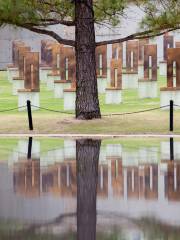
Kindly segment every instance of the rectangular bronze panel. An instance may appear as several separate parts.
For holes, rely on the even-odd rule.
[[[144,180],[144,181],[141,182],[145,184],[140,184],[140,188],[141,196],[146,199],[157,199],[158,197],[158,166],[159,165],[155,164],[148,165],[150,164],[146,165],[145,164],[143,171],[144,169],[144,176],[139,176],[145,179]]]
[[[177,164],[171,162],[171,163],[168,164],[167,178],[166,189],[166,197],[171,201],[180,201],[180,183],[179,185],[180,179],[180,165],[179,163],[175,163]],[[176,189],[175,187],[176,184]]]
[[[112,58],[115,59],[121,59],[122,61],[123,57],[123,44],[121,43],[114,43],[116,44],[112,44]]]
[[[112,59],[111,62],[111,87],[120,88],[121,90],[122,86],[122,60],[120,59],[116,60],[118,59]]]
[[[24,42],[20,41],[13,41],[12,44],[12,58],[13,64],[17,67],[18,66],[18,62],[19,54],[18,50],[20,46],[23,47],[21,46],[25,46]]]
[[[111,161],[111,179],[112,183],[113,195],[116,196],[122,197],[123,195],[124,189],[123,172],[122,159],[117,157],[117,158],[114,159],[113,157],[108,157],[111,158],[107,160]]]
[[[143,39],[139,40],[139,61],[144,61],[144,46],[148,44],[149,43],[149,39]]]
[[[39,53],[33,52],[28,52],[27,54],[26,52],[25,65],[25,89],[35,90],[39,90],[40,89],[39,78]]]
[[[41,62],[44,64],[48,64],[46,65],[52,66],[52,45],[56,42],[52,40],[42,40],[41,43]]]
[[[98,170],[98,177],[97,192],[97,196],[103,198],[107,198],[108,196],[108,166],[104,164],[100,164]],[[103,181],[103,187],[101,184]]]
[[[157,80],[157,45],[155,44],[151,44],[153,45],[145,45],[144,48],[144,78],[146,79],[153,80]],[[152,66],[150,66],[149,57],[151,57],[152,61]],[[152,77],[151,79],[150,72],[150,67],[153,67],[151,68],[152,72]]]
[[[168,47],[171,48],[175,47],[174,46],[174,37],[167,34],[165,34],[163,38],[164,45],[163,43],[164,49],[164,59],[166,62],[167,58],[167,51]]]
[[[98,76],[107,76],[107,45],[102,45],[104,46],[100,46],[96,47],[96,71]],[[100,62],[100,56],[102,56],[102,62]],[[103,64],[102,65],[102,66],[99,65]]]
[[[14,187],[14,191],[17,193],[27,197],[28,196],[35,197],[39,196],[40,192],[40,159],[34,159],[30,160],[24,159],[19,159],[19,162],[15,163],[14,166],[13,172],[13,176],[14,182],[13,180]]]
[[[176,87],[179,88],[180,88],[180,48],[170,48],[168,49],[167,50],[167,87],[168,87],[172,88],[173,86],[173,64],[175,61],[176,65]]]
[[[126,44],[126,68],[127,72],[137,72],[138,70],[138,41],[128,41]],[[133,53],[133,66],[131,66],[132,58],[131,60],[132,55]]]
[[[175,44],[175,48],[180,48],[180,42],[176,42]]]
[[[70,47],[63,47],[61,48],[60,61],[60,70],[61,80],[65,80],[70,80],[72,83],[76,81],[76,75],[75,52],[74,48]],[[67,70],[68,72],[68,79],[67,78]]]
[[[24,78],[25,72],[25,58],[27,53],[31,51],[31,48],[30,47],[22,46],[24,47],[19,47],[19,57],[18,61],[19,75],[20,78]]]
[[[139,171],[138,167],[127,167],[127,196],[129,199],[134,198],[139,198],[140,190],[139,188],[140,184]]]
[[[61,49],[63,46],[58,43],[54,43],[53,45],[52,43],[52,69],[53,73],[59,73],[60,75],[60,59]],[[59,55],[59,60],[58,58]]]

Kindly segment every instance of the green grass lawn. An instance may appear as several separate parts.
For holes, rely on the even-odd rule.
[[[99,96],[102,114],[112,113],[123,112],[138,110],[156,107],[160,106],[159,105],[159,98],[153,99],[149,99],[139,100],[137,90],[123,90],[123,104],[115,105],[106,105],[105,102],[105,95],[103,94]],[[16,108],[18,103],[18,97],[12,95],[12,84],[8,82],[7,77],[7,75],[5,71],[1,71],[0,74],[0,111],[5,109],[12,108]],[[40,96],[40,106],[42,107],[49,108],[54,110],[63,111],[63,99],[55,99],[52,91],[47,90],[46,84],[41,84],[40,89],[41,87]],[[159,85],[159,87],[165,86],[166,82],[164,81],[166,81],[164,77],[159,77],[158,81]],[[41,112],[39,113],[47,112],[46,110],[39,110],[35,112],[37,113]],[[17,112],[19,111],[15,111],[13,113]]]
[[[110,134],[131,133],[168,133],[169,115],[168,111],[156,110],[152,112],[141,113],[132,115],[118,116],[105,116],[100,120],[82,121],[74,119],[74,114],[71,115],[67,114],[50,112],[43,109],[33,112],[33,117],[35,129],[34,133],[76,133]],[[160,107],[160,101],[159,97],[154,99],[145,99],[141,100],[139,99],[137,90],[123,90],[123,103],[118,105],[105,105],[105,94],[99,96],[102,115],[105,115],[113,113],[118,113],[131,112],[153,108]],[[28,133],[27,112],[18,112],[18,109],[11,112],[0,113],[0,133]],[[12,95],[12,84],[8,82],[6,72],[3,70],[0,74],[0,111],[7,109],[16,108],[18,104],[18,97]],[[63,99],[55,99],[52,91],[47,90],[46,85],[41,83],[40,102],[40,106],[43,107],[58,111],[63,111]],[[180,133],[180,122],[179,124],[180,111],[176,111],[175,116],[175,133]],[[159,88],[166,85],[166,78],[158,76],[158,82]]]

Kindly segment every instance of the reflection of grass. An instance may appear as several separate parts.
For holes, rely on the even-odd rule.
[[[64,146],[64,139],[62,138],[36,138],[38,139],[34,138],[34,140],[36,140],[40,141],[40,151],[44,153],[44,152],[48,152],[50,150],[54,149],[63,148]]]
[[[62,240],[66,239],[69,240],[73,240],[77,239],[75,232],[70,232],[63,234],[54,234],[49,231],[44,230],[42,233],[38,231],[34,232],[34,231],[23,230],[23,225],[19,225],[16,223],[10,222],[4,223],[0,222],[0,239],[3,240],[25,240],[23,239],[30,240]],[[160,223],[153,219],[142,219],[140,220],[132,220],[136,225],[136,229],[139,233],[143,234],[144,239],[149,240],[160,240],[158,239],[165,240],[179,240],[180,232],[180,228],[173,227]],[[102,231],[97,231],[96,238],[98,240],[126,240],[130,238],[126,231],[123,231],[122,227],[117,225],[118,226],[113,226],[107,227]]]
[[[0,231],[0,239],[3,240],[62,240],[66,239],[71,240],[75,240],[75,236],[74,238],[71,234],[63,236],[55,235],[49,233],[39,234],[27,233],[23,232],[19,234],[18,232],[16,233],[10,232],[12,233],[1,233]],[[16,235],[17,233],[17,237]]]
[[[121,233],[119,228],[118,230],[114,230],[114,232],[108,233],[97,233],[97,238],[95,239],[100,240],[125,240],[127,239],[122,232]]]
[[[18,141],[20,140],[24,140],[28,141],[28,138],[18,139],[20,138],[0,138],[0,161],[3,160],[3,161],[8,159],[8,156],[12,154],[12,151],[15,149],[18,153],[18,149],[16,149],[18,145]],[[40,152],[46,153],[47,152],[50,150],[55,149],[62,148],[64,145],[64,139],[60,138],[37,138],[39,139],[33,138],[33,140],[36,140],[40,142]]]
[[[17,145],[17,141],[18,141],[17,139],[7,138],[0,138],[0,161],[2,160],[4,160],[2,161],[7,160],[8,156],[10,155],[12,151]]]
[[[169,141],[169,139],[153,138],[141,139],[143,138],[122,138],[120,139],[107,139],[102,141],[102,147],[104,147],[109,144],[121,144],[121,147],[122,145],[124,151],[131,152],[136,152],[141,149],[143,148],[147,148],[147,149],[150,153],[157,152],[158,156],[160,157],[161,152],[160,151],[160,142],[163,141]],[[150,149],[152,148],[157,148],[155,149]]]
[[[58,235],[54,235],[48,232],[41,233],[39,232],[29,231],[29,229],[28,225],[12,221],[6,221],[0,220],[0,239],[3,240],[25,240],[23,239],[30,240],[62,240],[66,239],[71,240],[75,240],[75,234],[71,232],[67,233],[66,235],[64,234]]]
[[[168,137],[163,139],[161,138],[144,138],[146,139],[140,138],[115,138],[113,139],[103,139],[101,145],[102,148],[106,147],[109,144],[121,144],[123,148],[124,149],[125,149],[129,152],[137,151],[139,148],[148,147],[146,148],[156,147],[158,152],[160,152],[160,142],[163,141],[169,141]],[[40,153],[45,155],[48,151],[52,151],[60,148],[64,148],[64,138],[33,138],[34,141],[39,141],[40,143]],[[19,150],[15,148],[18,146],[18,141],[23,139],[27,141],[28,141],[28,138],[18,139],[20,138],[0,138],[0,161],[3,160],[7,160],[9,155],[11,154],[13,149]],[[174,141],[178,141],[178,139],[176,140]]]
[[[124,147],[130,148],[149,147],[159,147],[161,141],[167,141],[170,139],[153,138],[146,138],[148,139],[140,138],[116,138],[114,139],[106,139],[102,141],[102,145],[113,144],[120,144]]]
[[[2,230],[6,231],[7,230],[12,230],[10,231],[14,230],[18,230],[22,229],[21,224],[16,222],[7,220],[8,221],[0,220],[0,228],[1,232]]]
[[[178,227],[174,227],[161,223],[154,219],[144,218],[143,219],[137,220],[136,221],[136,222],[140,228],[144,233],[145,239],[150,240],[154,239],[154,240],[158,239],[167,240],[165,239],[172,240],[179,240],[180,232],[180,228]]]

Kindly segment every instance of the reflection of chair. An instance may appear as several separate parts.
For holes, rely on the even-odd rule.
[[[146,165],[142,165],[138,167],[127,167],[127,192],[128,198],[147,199],[157,199],[158,197],[158,165],[156,164],[148,164]]]
[[[108,168],[107,164],[101,164],[99,165],[98,174],[98,181],[97,196],[101,198],[101,197],[103,198],[107,198],[108,196]]]
[[[72,161],[67,163],[62,163],[51,165],[46,168],[46,170],[42,170],[42,189],[43,193],[47,193],[51,192],[54,195],[60,195],[61,197],[65,197],[72,196],[70,197],[76,196],[76,161]]]
[[[168,167],[166,179],[166,197],[168,197],[168,200],[175,201],[180,201],[180,163],[178,162],[169,162],[168,165]]]
[[[24,159],[19,159],[19,162],[14,164],[14,175],[13,179],[14,185],[14,192],[28,197],[38,197],[40,194],[40,159],[34,159],[30,160]]]
[[[111,161],[111,179],[112,183],[113,195],[115,197],[122,197],[124,192],[123,185],[123,174],[122,159],[117,157],[118,158],[114,157],[107,158],[109,159],[107,160]]]

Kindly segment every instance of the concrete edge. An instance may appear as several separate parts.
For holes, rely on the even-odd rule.
[[[69,138],[122,138],[120,137],[127,138],[180,138],[180,134],[118,134],[114,135],[108,134],[42,134],[29,133],[25,134],[0,134],[0,138],[11,137],[16,137],[14,138],[23,137],[43,137],[41,138],[48,137],[46,138],[50,137]]]

